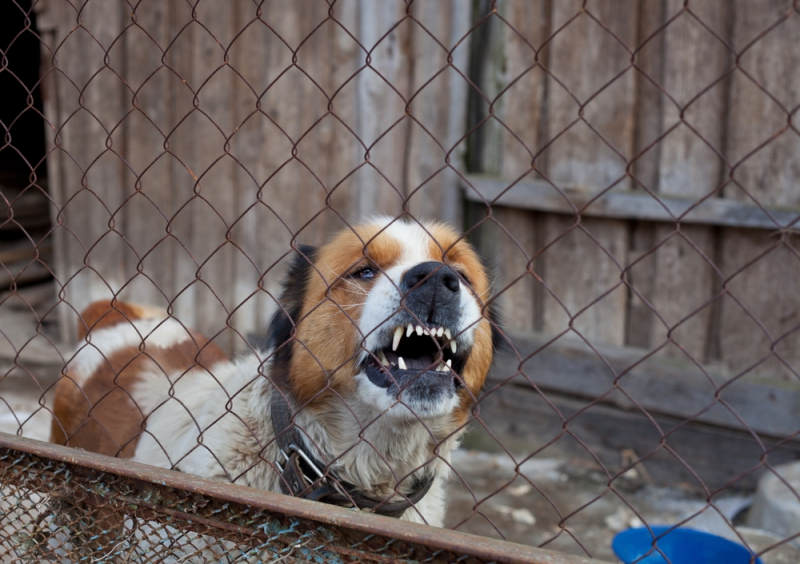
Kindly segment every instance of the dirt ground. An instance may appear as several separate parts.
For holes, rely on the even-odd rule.
[[[608,487],[605,475],[584,461],[566,458],[533,459],[522,464],[517,474],[514,463],[508,455],[461,450],[456,452],[453,463],[457,473],[453,480],[447,526],[462,531],[578,555],[593,557],[611,562],[618,562],[611,549],[611,542],[616,533],[631,527],[683,523],[687,526],[734,539],[740,534],[754,551],[761,552],[779,540],[737,526],[743,521],[752,496],[732,496],[715,498],[713,508],[695,492],[649,485],[635,470],[614,481],[613,489]],[[794,547],[783,545],[761,555],[764,564],[795,564],[800,561],[800,553]],[[738,534],[729,526],[735,524]]]
[[[516,472],[516,463],[508,453],[491,453],[474,450],[458,450],[453,459],[454,474],[450,488],[447,526],[461,531],[569,553],[617,562],[610,546],[615,534],[629,527],[686,522],[688,526],[734,538],[738,535],[727,523],[740,524],[752,498],[743,495],[715,498],[713,508],[697,492],[653,486],[634,469],[608,487],[606,475],[589,463],[552,453],[549,458],[537,458],[524,462]],[[51,414],[39,404],[39,398],[58,373],[59,352],[43,336],[27,342],[36,331],[35,320],[29,310],[2,307],[0,311],[0,330],[6,339],[0,339],[0,374],[7,375],[0,380],[0,431],[47,441]],[[800,553],[794,547],[783,545],[762,555],[763,564],[787,564],[800,562]],[[768,547],[776,541],[744,529],[737,530],[756,552]],[[26,365],[35,367],[30,373],[14,367],[15,351],[24,343]]]

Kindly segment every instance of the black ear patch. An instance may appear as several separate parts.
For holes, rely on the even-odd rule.
[[[293,348],[296,324],[300,315],[313,266],[317,253],[317,248],[299,244],[282,284],[283,288],[278,305],[278,309],[274,315],[269,326],[266,347],[273,350],[272,367],[273,380],[285,384],[289,384],[286,380]]]

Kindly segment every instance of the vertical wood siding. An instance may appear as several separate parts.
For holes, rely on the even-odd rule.
[[[248,1],[200,2],[195,8],[179,1],[130,3],[119,0],[90,1],[80,12],[62,0],[44,0],[37,4],[43,36],[50,169],[54,197],[62,209],[56,219],[63,336],[73,338],[78,311],[93,299],[117,297],[168,307],[179,320],[213,336],[226,349],[244,348],[247,335],[264,331],[283,267],[294,243],[320,244],[330,232],[375,213],[398,215],[406,209],[417,216],[460,222],[462,210],[457,174],[448,163],[459,163],[464,146],[471,11],[455,0],[418,2],[410,10],[403,1],[342,0],[333,6],[313,0],[267,2],[260,7]]]
[[[475,54],[481,90],[472,123],[478,124],[472,170],[508,180],[509,187],[519,179],[546,181],[568,201],[570,190],[629,190],[699,199],[725,198],[776,207],[800,204],[800,136],[791,122],[800,103],[800,85],[795,72],[800,54],[800,18],[789,1],[689,2],[678,0],[636,0],[631,2],[538,0],[530,2],[498,2],[492,14],[488,2],[481,3],[487,46]],[[470,211],[470,222],[484,222],[477,238],[485,254],[493,259],[510,329],[578,335],[592,342],[643,347],[677,359],[725,363],[732,374],[787,379],[797,376],[800,298],[792,283],[800,274],[800,257],[791,235],[775,231],[588,218],[478,205]]]
[[[78,310],[92,299],[114,296],[169,307],[178,318],[212,335],[229,350],[244,347],[247,335],[264,330],[284,264],[294,242],[317,244],[333,231],[376,212],[463,222],[496,269],[496,285],[509,329],[576,335],[591,342],[642,347],[674,358],[725,363],[735,373],[792,379],[799,356],[800,298],[789,282],[800,276],[800,257],[793,239],[776,225],[775,231],[592,218],[531,211],[499,206],[464,206],[458,186],[467,169],[509,180],[531,179],[547,182],[566,201],[571,190],[634,191],[694,198],[722,198],[776,207],[800,206],[800,136],[795,125],[800,89],[795,71],[800,61],[800,18],[786,0],[684,2],[680,0],[511,1],[464,3],[456,0],[415,2],[344,0],[333,5],[310,0],[269,2],[259,8],[243,0],[226,3],[141,2],[93,0],[80,12],[58,0],[37,3],[44,42],[45,110],[48,121],[50,186],[62,212],[55,215],[57,272],[64,300],[60,306],[63,334],[71,337]],[[471,122],[466,120],[468,96],[472,96]]]

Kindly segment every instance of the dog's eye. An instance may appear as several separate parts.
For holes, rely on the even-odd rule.
[[[374,278],[375,274],[373,268],[369,267],[364,267],[354,271],[351,275],[351,277],[360,279],[365,280],[369,280]]]

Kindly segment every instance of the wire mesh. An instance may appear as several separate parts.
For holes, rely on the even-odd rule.
[[[275,311],[289,310],[280,282],[298,255],[327,276],[299,244],[321,245],[376,213],[434,234],[429,220],[445,220],[459,229],[491,266],[492,291],[475,297],[484,310],[499,305],[503,315],[491,320],[503,343],[481,392],[472,394],[467,421],[439,437],[419,416],[413,419],[436,443],[432,454],[401,470],[384,497],[409,497],[407,477],[443,461],[451,474],[445,527],[588,557],[612,558],[611,537],[629,526],[667,523],[712,529],[745,544],[766,564],[794,561],[800,528],[755,517],[765,500],[754,493],[759,477],[776,477],[783,500],[800,501],[789,465],[798,459],[798,297],[792,283],[800,272],[796,242],[800,89],[792,74],[799,59],[797,1],[419,1],[203,2],[12,0],[0,7],[0,88],[5,93],[0,115],[0,430],[48,441],[58,385],[99,422],[113,397],[135,397],[123,382],[132,368],[152,361],[177,393],[179,376],[199,367],[224,389],[213,363],[239,354],[256,364],[252,376],[265,376],[280,354],[259,350]],[[106,473],[87,478],[75,492],[58,463],[6,454],[2,558],[126,560],[254,558],[354,558],[320,535],[268,536],[255,523],[276,517],[240,505],[218,519],[214,495],[203,497],[203,525],[168,520],[169,510],[185,511],[183,493],[156,511],[171,528],[150,528],[154,514],[130,511],[131,482]],[[81,318],[81,311],[100,298],[132,328],[125,302],[156,307],[166,319],[147,329],[126,359],[111,358],[92,337],[105,317]],[[137,406],[124,431],[87,425],[59,439],[128,458],[154,406]],[[293,334],[292,346],[307,351],[327,381],[299,410],[326,396],[347,399],[334,384],[358,354],[378,355],[363,344],[328,366],[319,346]],[[200,431],[193,451],[219,458],[203,441],[235,407],[251,380],[224,394],[213,415],[182,411]],[[188,364],[169,366],[145,342],[166,329],[191,336]],[[99,363],[113,372],[114,389],[86,390],[68,368],[99,351]],[[358,316],[334,292],[345,272],[336,272],[323,299],[366,342]],[[277,443],[260,444],[258,461],[220,477],[233,482],[260,468],[275,473]],[[384,420],[371,416],[351,432],[364,445]],[[464,445],[447,459],[435,452],[459,439]],[[165,465],[180,468],[196,455],[185,453]],[[424,558],[399,548],[390,558]],[[424,324],[413,308],[402,306],[412,322]],[[757,540],[743,525],[765,529]],[[106,520],[120,531],[104,535]]]

